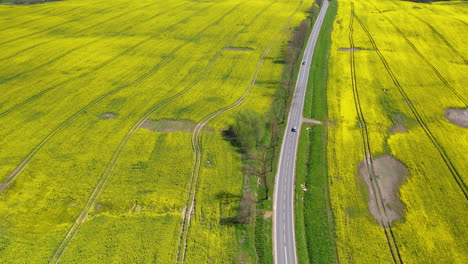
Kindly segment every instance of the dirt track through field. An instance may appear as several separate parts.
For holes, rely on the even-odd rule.
[[[192,138],[192,148],[194,153],[194,157],[192,171],[191,180],[184,209],[182,213],[182,218],[175,263],[184,263],[186,254],[188,237],[189,233],[191,219],[195,207],[196,195],[202,159],[201,138],[200,132],[205,128],[206,124],[216,117],[227,111],[240,105],[248,98],[251,90],[255,84],[256,78],[262,66],[266,56],[273,45],[277,38],[277,34],[268,46],[262,55],[249,85],[242,96],[234,103],[229,106],[214,112],[204,117],[196,126],[193,131]],[[247,25],[253,24],[260,16],[264,12],[276,2],[276,1],[266,7],[251,21]]]
[[[194,212],[196,201],[196,197],[202,159],[202,152],[201,135],[200,133],[210,121],[224,113],[242,104],[248,97],[255,84],[256,79],[269,52],[277,40],[280,33],[286,29],[292,16],[299,11],[302,5],[302,0],[297,8],[289,17],[285,25],[273,38],[270,42],[260,58],[255,71],[249,85],[240,98],[235,102],[229,106],[218,110],[204,117],[196,126],[192,135],[192,147],[194,154],[194,158],[190,186],[187,195],[187,201],[182,213],[182,220],[175,264],[183,264],[185,260],[187,248],[187,244],[190,228],[191,218]],[[260,16],[258,16],[248,24],[252,24]],[[275,3],[273,3],[265,8],[265,10],[269,7]]]
[[[229,106],[221,109],[206,116],[198,123],[193,132],[192,137],[192,147],[194,154],[194,164],[192,172],[189,195],[189,205],[184,208],[185,215],[183,219],[187,221],[181,227],[183,238],[178,240],[183,242],[182,243],[177,250],[181,252],[176,259],[176,263],[184,263],[187,246],[187,242],[189,231],[191,218],[195,207],[196,195],[198,184],[198,180],[200,173],[202,158],[201,135],[200,133],[211,120],[224,113],[242,104],[248,97],[252,89],[255,84],[256,78],[266,57],[278,36],[275,36],[274,40],[269,45],[262,55],[250,84],[241,97],[236,102]]]
[[[442,145],[438,141],[432,133],[426,124],[424,120],[418,110],[413,104],[401,85],[393,71],[390,67],[387,61],[383,55],[378,48],[372,36],[368,30],[356,14],[354,16],[366,34],[374,49],[377,54],[381,60],[382,63],[406,104],[408,105],[416,120],[437,150],[450,172],[453,178],[456,182],[463,194],[466,200],[468,197],[468,189],[456,167],[454,166],[449,157],[446,153]]]
[[[375,202],[378,214],[381,221],[380,223],[384,232],[393,262],[393,263],[402,264],[403,262],[401,258],[400,252],[391,228],[391,222],[388,218],[385,205],[380,187],[377,183],[375,170],[373,162],[372,154],[367,126],[361,106],[355,68],[354,43],[353,35],[354,31],[353,24],[355,16],[354,7],[354,3],[351,1],[351,13],[349,27],[350,56],[351,74],[352,85],[355,107],[359,123],[359,124],[363,146],[365,170],[367,174],[365,177],[369,178],[370,185],[369,186],[369,195]]]

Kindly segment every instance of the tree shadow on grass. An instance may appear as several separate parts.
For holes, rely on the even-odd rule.
[[[240,224],[236,217],[227,217],[225,218],[221,218],[219,222],[220,225],[229,226],[233,226],[238,225]]]
[[[228,129],[222,131],[222,135],[224,140],[228,141],[235,149],[238,153],[242,154],[246,154],[247,153],[243,150],[241,145],[237,138],[237,136],[234,131],[231,125]]]

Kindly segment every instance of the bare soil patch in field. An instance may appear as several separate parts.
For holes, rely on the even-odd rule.
[[[369,50],[369,49],[357,47],[353,47],[355,48],[340,48],[337,50],[341,51],[345,51],[349,52],[354,51]]]
[[[224,50],[240,51],[252,51],[253,49],[254,48],[246,47],[225,47]]]
[[[316,124],[320,124],[320,125],[324,123],[318,120],[308,118],[304,118],[303,116],[302,120],[303,122],[308,123]]]
[[[144,128],[152,131],[161,132],[191,132],[194,128],[196,125],[196,123],[192,121],[188,120],[166,120],[168,119],[155,120],[147,119],[142,123],[141,128]]]
[[[467,128],[468,128],[468,108],[447,108],[444,115],[447,120],[456,125],[460,127]]]
[[[42,4],[52,2],[63,1],[61,0],[17,0],[13,1],[9,1],[4,3],[0,2],[0,4],[11,5],[19,5],[19,6],[23,5],[27,5]]]
[[[397,124],[396,124],[392,127],[389,129],[389,132],[393,134],[393,133],[397,133],[397,132],[401,133],[405,133],[409,131],[408,130],[403,124],[399,123]]]
[[[113,119],[117,117],[117,114],[113,113],[103,113],[99,115],[99,118],[102,119],[106,120]]]
[[[408,132],[408,130],[406,126],[404,124],[404,120],[405,120],[404,116],[403,116],[399,114],[395,114],[393,120],[394,125],[388,130],[390,134],[391,133],[398,133],[396,132],[403,133]]]
[[[401,220],[404,215],[405,206],[399,197],[399,189],[407,176],[407,170],[404,164],[399,161],[392,156],[387,154],[374,159],[373,162],[376,180],[379,187],[388,220],[390,225],[395,220]],[[366,184],[368,193],[368,203],[370,212],[379,223],[383,223],[384,219],[382,215],[380,215],[376,199],[375,200],[374,192],[371,186],[371,180],[364,162],[359,164],[359,174]]]

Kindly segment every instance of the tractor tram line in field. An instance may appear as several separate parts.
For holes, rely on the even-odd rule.
[[[23,13],[20,15],[28,16],[26,15],[31,15],[46,10],[50,10],[48,6],[44,5],[36,5],[37,8],[35,10],[31,10],[31,12],[27,13]],[[5,5],[9,5],[14,8],[16,7],[20,7],[19,8],[11,10],[6,9],[1,11],[0,16],[5,14],[5,13],[9,14],[14,12],[12,11],[18,11],[23,12],[23,10],[21,10],[21,6],[8,4],[9,3],[0,3],[0,6]],[[51,14],[53,15],[57,15],[71,11],[75,9],[76,8],[72,8],[68,10],[57,14]],[[29,22],[36,21],[35,18],[34,20],[26,21]],[[48,13],[45,13],[41,15],[48,15]],[[5,28],[0,28],[0,30],[1,30]],[[20,23],[19,25],[23,24],[24,23]],[[6,20],[8,19],[3,19]]]
[[[61,123],[53,130],[37,145],[33,149],[23,160],[0,184],[0,193],[2,193],[15,179],[24,169],[39,150],[55,135],[67,126],[87,110],[101,101],[125,88],[135,85],[139,83],[156,72],[162,65],[172,58],[172,55],[187,44],[183,43],[170,52],[164,59],[157,64],[149,71],[142,75],[137,79],[127,84],[118,87],[98,97],[76,112]],[[97,66],[94,71],[100,69],[112,62],[116,60],[121,56],[130,52],[153,38],[150,36],[124,51],[117,56]],[[28,98],[28,100],[21,103],[15,109],[27,103],[37,99],[37,94],[32,97]],[[63,82],[62,84],[55,85],[39,93],[40,96],[47,92],[64,84]],[[78,76],[77,78],[83,77],[93,72],[91,71]],[[1,113],[0,118],[11,111],[14,109],[9,109],[9,111]],[[196,12],[197,13],[205,10],[209,7],[203,9]],[[175,24],[165,30],[167,31],[175,25]],[[200,34],[209,27],[209,26],[199,33]]]
[[[0,113],[0,118],[21,107],[40,98],[40,97],[54,89],[58,88],[72,81],[78,80],[91,74],[103,68],[113,62],[121,58],[122,56],[127,54],[134,50],[148,41],[152,40],[152,36],[151,36],[129,47],[120,53],[113,57],[91,68],[90,70],[79,75],[63,81],[57,84],[51,86],[37,93],[30,96],[19,103],[14,105],[8,109]],[[149,21],[165,13],[169,12],[169,10],[165,10],[144,20],[137,23],[136,25],[144,23]],[[74,34],[75,35],[85,31],[95,26],[93,26],[79,31]],[[53,40],[42,43],[35,45],[38,46],[55,41]],[[167,28],[164,32],[171,30],[173,26]],[[198,11],[200,13],[211,6],[205,8]],[[132,26],[130,26],[119,32],[123,32]],[[184,5],[180,5],[175,7],[176,8],[183,6]],[[108,21],[100,23],[102,24],[108,22]]]
[[[446,37],[445,37],[433,26],[425,20],[418,16],[408,12],[409,14],[423,23],[428,27],[429,27],[433,34],[437,36],[438,38],[444,42],[448,48],[459,57],[464,63],[468,63],[468,61],[462,53],[458,50],[448,41]]]
[[[32,68],[24,71],[22,72],[15,73],[15,74],[9,77],[5,78],[0,81],[0,84],[4,84],[9,82],[19,77],[24,75],[35,71],[45,67],[53,63],[58,61],[68,55],[80,49],[84,48],[88,46],[96,43],[100,41],[102,41],[102,39],[97,39],[90,41],[73,48],[55,57],[50,60]]]
[[[130,11],[126,11],[119,15],[110,18],[106,20],[90,26],[73,33],[69,36],[65,36],[61,39],[72,37],[77,35],[90,29],[94,29],[97,27],[95,26],[100,26],[111,21],[121,17],[146,8],[159,4],[160,3],[155,3],[157,4],[151,4],[147,5],[134,9]],[[1,58],[0,57],[0,61],[2,61],[10,59],[15,57],[34,48],[53,42],[57,41],[57,39],[53,39],[48,41],[42,42],[26,48],[18,52],[7,57]],[[146,19],[135,24],[133,26],[146,22],[155,17],[165,13],[168,10],[161,12],[156,15],[154,15],[148,19]],[[126,30],[131,27],[128,27],[123,30],[118,33],[120,33],[124,32]],[[180,5],[175,7],[174,8],[174,9],[179,7],[184,5]]]
[[[50,6],[48,6],[46,2],[41,4],[33,4],[36,9],[28,13],[21,13],[21,15],[30,15],[42,12],[42,11],[50,11]],[[28,5],[29,4],[23,5],[14,4],[2,3],[4,4],[0,4],[1,5],[9,5],[13,7],[17,8],[18,11],[23,7]],[[74,7],[69,9],[66,11],[58,13],[52,14],[50,14],[50,15],[55,16],[63,14],[74,10],[78,8],[81,8],[81,6],[77,6],[79,7]],[[47,19],[46,17],[42,17],[40,18],[34,19],[27,21],[26,22],[14,25],[15,26],[22,25],[31,22],[36,21],[39,19]],[[49,15],[49,13],[47,12],[39,15],[43,15],[45,16]],[[8,29],[8,27],[6,28],[0,28],[0,30],[7,29]],[[12,12],[9,10],[4,12],[9,13]],[[33,6],[31,5],[29,5],[29,6]],[[52,2],[47,2],[50,3]],[[21,12],[23,11],[22,9]]]
[[[100,96],[89,103],[69,117],[61,123],[53,130],[37,145],[33,149],[26,157],[21,164],[10,173],[0,186],[0,193],[4,191],[8,186],[23,170],[38,151],[55,135],[67,126],[87,110],[101,101],[127,87],[135,85],[139,83],[148,77],[159,69],[159,67],[169,60],[170,57],[168,56],[157,64],[148,72],[142,75],[137,79],[127,84],[118,87]],[[150,38],[144,40],[139,43],[140,45],[144,42],[150,39]],[[46,92],[51,90],[50,87]]]
[[[70,23],[79,21],[83,19],[98,15],[107,11],[114,9],[118,9],[127,5],[123,4],[118,6],[114,6],[98,10],[98,11],[85,16],[80,17],[58,24],[57,24],[48,28],[42,29],[38,31],[14,38],[6,41],[0,42],[0,46],[13,42],[26,38],[40,34],[54,29],[59,27]]]
[[[45,19],[49,19],[50,17],[45,14],[44,13],[44,17],[41,17],[37,18],[27,21],[18,24],[7,26],[9,27],[1,28],[0,29],[1,30],[6,30],[20,26],[39,20]],[[70,9],[66,11],[55,14],[52,14],[52,16],[57,16],[63,14],[68,13],[77,9],[82,8],[79,6]],[[28,15],[44,10],[40,9],[42,10],[37,10],[28,14],[22,14],[24,15]],[[49,7],[47,7],[43,9],[47,9]]]
[[[146,5],[129,11],[126,11],[118,15],[92,25],[75,32],[70,35],[66,35],[58,39],[54,39],[36,44],[11,55],[0,59],[2,61],[8,60],[34,48],[53,42],[58,42],[58,41],[76,36],[81,33],[91,29],[95,29],[97,27],[121,17],[125,16],[138,11],[143,10],[151,6],[154,6],[160,3]],[[65,56],[79,48],[91,44],[87,43],[70,50],[55,58],[50,61],[40,65],[42,67],[47,65]],[[167,12],[168,10],[161,12],[156,15],[151,17],[147,20],[141,21],[134,25],[134,26],[148,21],[153,18]],[[39,67],[16,75],[7,79],[7,81],[14,78],[18,75],[22,75],[28,72],[38,69]],[[125,32],[130,27],[128,27],[118,32],[120,33]],[[174,9],[179,7],[184,5],[174,7]],[[5,79],[1,82],[5,82]],[[100,39],[96,41],[103,40]]]
[[[463,20],[456,17],[451,17],[453,16],[449,17],[448,18],[450,19],[458,21],[458,22],[463,24],[468,27],[468,23],[464,21]],[[431,12],[436,15],[441,15],[433,10],[434,9],[424,7],[424,10]]]
[[[372,191],[369,195],[374,198],[380,215],[382,219],[380,223],[385,235],[390,252],[394,263],[399,264],[403,264],[396,240],[391,227],[391,223],[388,219],[380,188],[377,182],[374,168],[366,120],[365,120],[360,101],[355,68],[354,43],[353,35],[354,31],[353,22],[355,17],[354,8],[354,3],[351,1],[351,13],[349,27],[350,58],[351,78],[355,108],[359,122],[360,133],[363,145],[364,163],[365,164],[367,173],[370,179],[370,187]]]
[[[201,75],[182,91],[177,94],[172,96],[153,106],[145,113],[143,117],[138,120],[127,133],[119,144],[117,148],[113,153],[111,158],[97,184],[91,193],[82,211],[58,247],[54,252],[49,261],[49,263],[58,263],[69,244],[94,206],[97,199],[104,188],[119,158],[125,147],[135,133],[144,121],[150,117],[158,109],[191,90],[207,73],[214,63],[217,58],[222,54],[219,51],[211,60]],[[218,23],[225,17],[239,7],[242,3],[231,9],[220,18],[214,22],[202,29],[197,35],[200,35],[212,26]],[[171,53],[172,54],[187,44],[183,43]],[[245,28],[237,32],[235,36],[239,35]],[[172,56],[168,56],[165,58],[169,58]]]
[[[463,95],[458,92],[445,78],[429,60],[421,53],[407,37],[395,23],[379,9],[378,8],[374,3],[370,2],[379,13],[380,14],[386,19],[413,50],[437,76],[447,89],[448,89],[466,106],[464,107],[468,107],[468,102],[463,96]]]
[[[357,15],[353,13],[354,17],[360,25],[366,34],[369,40],[372,45],[374,50],[377,54],[382,62],[388,74],[397,88],[400,94],[410,109],[418,123],[430,140],[434,146],[437,150],[442,159],[449,170],[453,178],[459,187],[463,194],[466,200],[468,197],[468,192],[467,187],[457,169],[453,164],[450,158],[445,151],[443,147],[432,133],[417,109],[413,104],[401,85],[397,78],[390,67],[387,61],[377,46],[371,34]]]
[[[46,44],[54,41],[55,40],[51,40],[49,41],[48,41],[36,44],[32,46],[28,47],[16,52],[16,53],[10,55],[5,57],[0,58],[0,61],[6,61],[17,56],[29,51],[32,49],[39,47]]]

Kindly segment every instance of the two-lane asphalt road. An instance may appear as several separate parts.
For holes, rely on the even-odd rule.
[[[295,175],[295,167],[297,148],[302,120],[302,116],[304,101],[312,58],[315,46],[328,6],[328,1],[324,0],[322,8],[312,31],[305,50],[302,62],[299,72],[286,129],[283,140],[276,179],[274,201],[273,237],[274,249],[274,258],[276,264],[290,264],[297,263],[294,222],[294,197]],[[291,132],[293,127],[297,127],[297,132]]]

